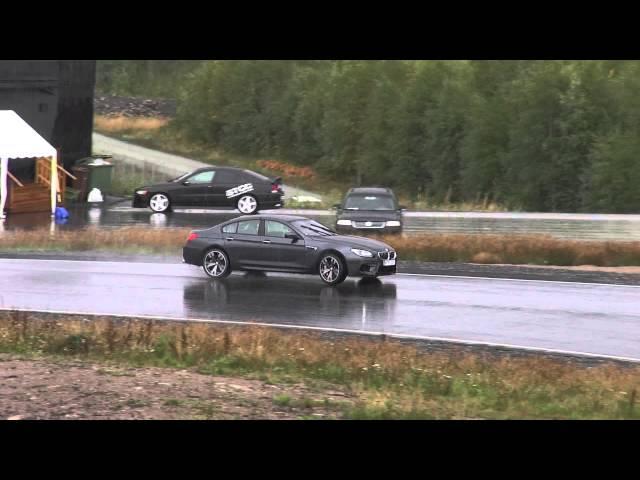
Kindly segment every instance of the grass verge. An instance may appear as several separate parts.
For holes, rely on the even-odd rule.
[[[539,235],[500,235],[422,234],[424,235],[378,237],[396,249],[401,260],[436,262],[466,262],[488,264],[519,264],[566,266],[592,265],[605,267],[632,266],[640,265],[640,242],[574,241]],[[180,253],[190,230],[181,228],[151,229],[144,227],[126,227],[106,230],[89,228],[81,232],[60,230],[53,233],[48,229],[4,231],[0,236],[0,251],[84,251],[95,250],[140,253]]]
[[[429,351],[389,339],[328,335],[261,327],[253,325],[241,326],[180,322],[57,315],[0,311],[0,352],[32,356],[60,356],[140,367],[147,366],[190,369],[206,374],[259,379],[273,383],[303,383],[310,386],[342,385],[357,400],[341,406],[347,419],[465,419],[469,418],[514,419],[640,419],[637,394],[640,383],[640,367],[608,363],[593,366],[543,357],[496,356],[485,353],[471,353],[462,347],[453,345],[445,351]],[[281,394],[273,398],[274,404],[283,407],[312,405],[312,401]]]

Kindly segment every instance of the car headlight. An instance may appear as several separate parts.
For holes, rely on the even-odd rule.
[[[138,190],[137,189],[136,194],[141,195],[145,195],[149,192],[146,190]]]
[[[337,221],[337,225],[341,225],[350,226],[351,224],[351,220],[346,220],[342,219]]]
[[[367,257],[369,258],[373,257],[373,253],[367,250],[359,249],[352,248],[351,251],[355,254],[361,257]]]
[[[386,224],[387,227],[397,227],[401,225],[400,221],[387,221]]]

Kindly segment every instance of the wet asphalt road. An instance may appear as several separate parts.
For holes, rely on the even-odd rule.
[[[640,241],[640,215],[616,215],[537,213],[440,212],[405,212],[403,232],[409,235],[424,233],[477,234],[545,234],[560,238],[585,240]],[[153,213],[148,209],[135,209],[130,207],[130,201],[118,201],[89,209],[88,205],[80,204],[69,207],[70,217],[64,224],[54,225],[59,229],[80,229],[88,227],[108,228],[134,226],[154,228],[206,228],[240,215],[236,210],[195,209],[177,209],[167,214]],[[5,230],[41,228],[51,226],[51,216],[46,213],[8,215],[7,219],[0,223],[0,234]],[[294,210],[282,209],[263,212],[301,215],[312,218],[331,227],[335,226],[335,212],[324,210]]]
[[[615,356],[640,359],[640,288],[631,286],[435,276],[396,275],[373,283],[349,279],[337,288],[326,287],[317,277],[273,274],[261,275],[235,274],[223,281],[210,281],[199,268],[178,264],[10,259],[1,259],[0,264],[0,307],[85,313],[157,316],[179,318],[245,321],[352,330],[415,337],[425,337]]]

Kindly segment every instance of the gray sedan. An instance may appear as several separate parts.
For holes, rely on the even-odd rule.
[[[191,232],[183,249],[183,259],[185,263],[203,267],[206,274],[213,278],[224,278],[234,270],[287,272],[291,273],[318,274],[326,284],[336,285],[344,281],[347,276],[372,277],[396,274],[397,255],[394,249],[383,242],[363,237],[340,235],[327,227],[313,220],[297,216],[271,215],[259,215],[249,218],[242,216],[207,229]]]

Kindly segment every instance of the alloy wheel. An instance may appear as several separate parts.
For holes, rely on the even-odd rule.
[[[238,201],[237,207],[240,212],[246,214],[250,214],[256,211],[257,207],[257,201],[253,196],[248,195],[241,197]]]
[[[328,283],[332,283],[336,281],[339,277],[341,272],[341,268],[340,261],[336,258],[332,256],[327,256],[322,259],[320,266],[320,275],[323,280]]]
[[[149,205],[152,210],[156,212],[163,212],[167,210],[170,204],[169,199],[166,195],[162,194],[154,194],[149,201]]]
[[[205,271],[208,275],[212,277],[217,278],[224,276],[227,271],[228,267],[228,260],[226,256],[222,251],[218,250],[210,250],[205,256],[203,262],[203,267]]]

